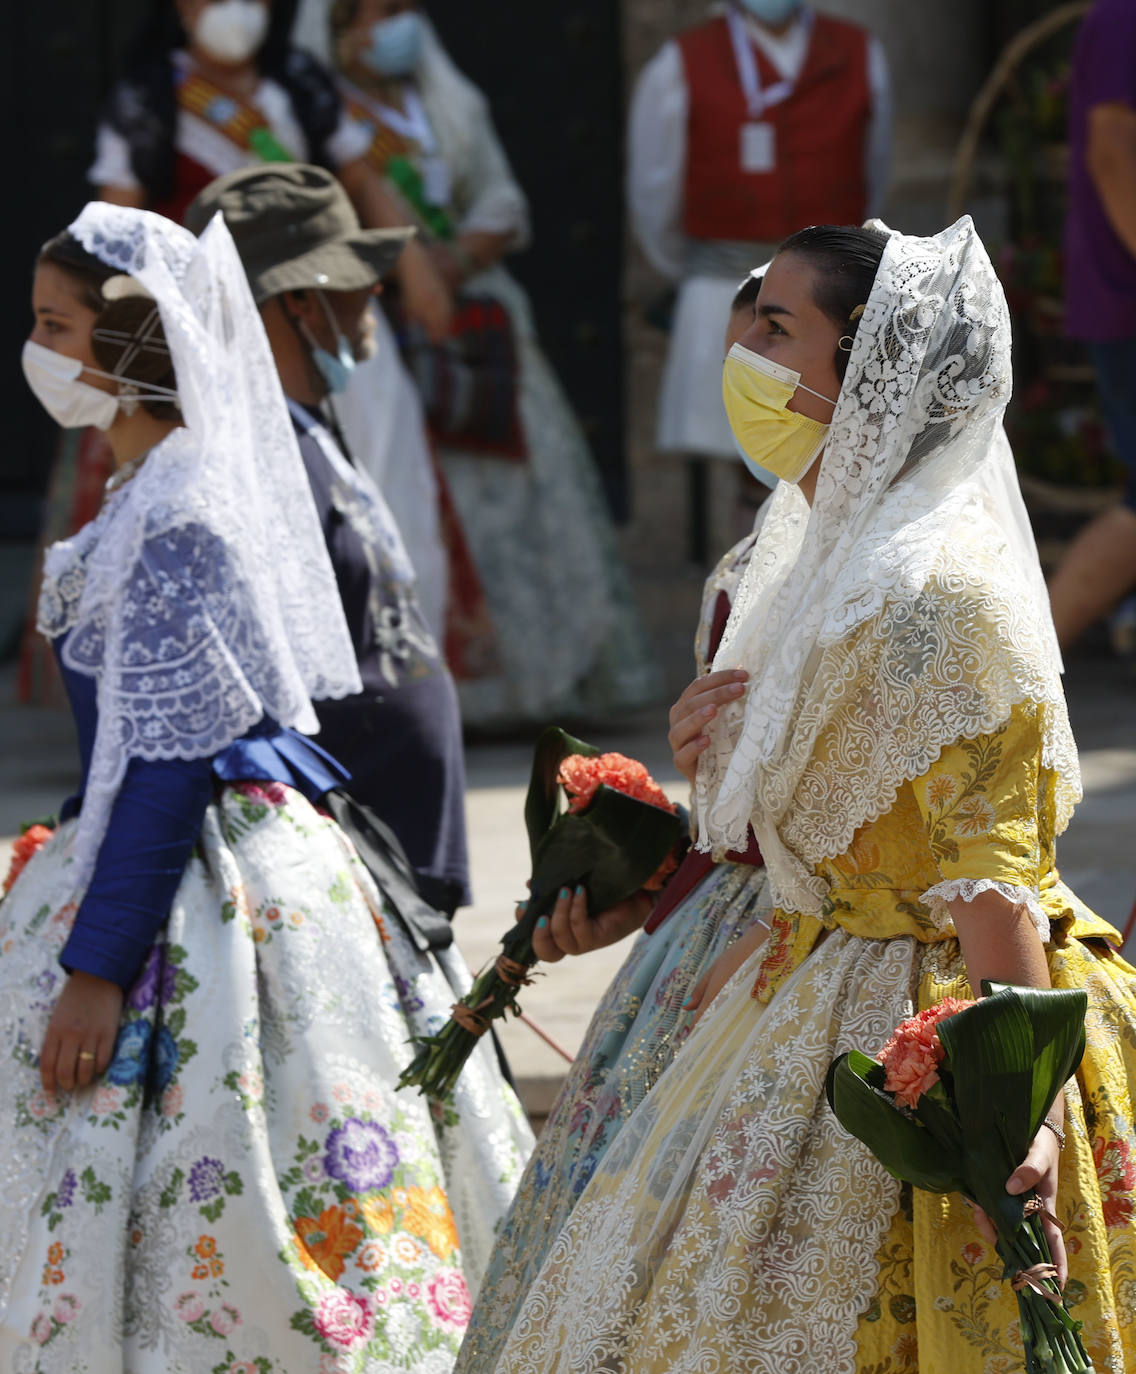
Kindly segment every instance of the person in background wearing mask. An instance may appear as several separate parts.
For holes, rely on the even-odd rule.
[[[736,459],[737,453],[721,403],[720,332],[738,281],[756,263],[767,262],[784,237],[810,224],[856,222],[879,213],[890,171],[891,101],[887,63],[880,42],[857,25],[826,15],[797,0],[731,0],[720,13],[666,43],[640,74],[632,97],[628,139],[628,202],[633,229],[651,265],[679,287],[659,403],[656,443],[661,451],[691,455],[692,511],[706,507],[708,458]],[[706,531],[691,529],[692,554],[699,562],[705,558]]]
[[[1136,584],[1136,10],[1128,0],[1099,0],[1082,23],[1072,64],[1069,107],[1070,176],[1066,236],[1066,331],[1088,343],[1103,414],[1117,456],[1126,473],[1121,501],[1092,520],[1073,542],[1049,584],[1054,618],[1063,647],[1071,644]]]
[[[334,402],[373,347],[371,300],[412,232],[362,230],[344,189],[329,172],[311,165],[291,164],[237,169],[207,186],[187,209],[187,224],[200,232],[219,211],[230,228],[260,312],[290,410],[338,584],[359,665],[363,693],[319,704],[320,741],[351,773],[350,793],[394,830],[414,868],[421,894],[437,909],[448,914],[469,901],[461,726],[455,687],[419,606],[413,572],[400,533],[380,492],[354,464],[335,417]]]
[[[133,44],[125,75],[112,88],[96,133],[96,156],[87,176],[99,200],[151,209],[180,222],[192,197],[217,176],[241,166],[284,161],[314,161],[334,171],[349,193],[363,223],[376,228],[406,224],[408,215],[365,159],[370,133],[346,116],[331,77],[314,58],[286,41],[293,5],[280,0],[154,0],[150,19]],[[440,516],[421,413],[410,380],[396,363],[393,344],[368,371],[369,414],[356,440],[364,463],[375,475],[413,473],[416,481],[399,485],[397,508],[428,589],[431,624],[442,624],[448,575],[445,559],[436,552]],[[97,431],[89,429],[65,437],[55,464],[43,545],[72,533],[96,513],[111,466],[110,450]],[[442,338],[451,324],[448,291],[421,246],[409,244],[397,265],[398,287],[408,313],[431,338]],[[21,690],[26,700],[51,698],[56,681],[53,662],[29,623],[24,645]]]
[[[467,726],[499,726],[636,707],[655,697],[658,687],[656,667],[617,547],[599,477],[582,430],[539,344],[526,295],[504,265],[505,254],[527,246],[529,209],[497,137],[485,97],[452,63],[424,12],[409,0],[336,0],[324,9],[322,37],[340,73],[340,88],[350,117],[371,131],[367,162],[405,205],[451,294],[456,324],[441,349],[394,317],[408,367],[420,386],[425,412],[489,614],[483,621],[462,620],[449,647]]]

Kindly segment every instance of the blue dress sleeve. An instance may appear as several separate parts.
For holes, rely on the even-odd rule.
[[[71,934],[59,957],[69,971],[81,970],[129,988],[168,914],[213,793],[212,758],[188,761],[131,761],[116,799],[89,888],[81,904]]]

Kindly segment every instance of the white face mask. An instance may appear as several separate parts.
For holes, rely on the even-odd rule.
[[[106,431],[114,421],[121,405],[129,415],[140,400],[157,400],[177,405],[179,399],[176,390],[102,371],[28,340],[23,347],[22,364],[26,379],[35,396],[57,423],[66,428],[93,426]],[[119,394],[103,391],[79,380],[82,372],[112,381],[129,390]]]
[[[195,22],[192,36],[195,43],[211,57],[220,62],[234,65],[244,63],[258,51],[267,36],[269,25],[268,6],[255,0],[220,0],[206,5]]]
[[[94,426],[101,430],[107,430],[117,416],[119,396],[100,390],[78,379],[84,368],[80,360],[71,358],[29,340],[24,345],[22,356],[23,371],[31,389],[45,409],[60,426],[67,428]]]

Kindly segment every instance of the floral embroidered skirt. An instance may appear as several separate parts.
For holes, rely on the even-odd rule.
[[[0,1126],[5,1142],[0,1174],[0,1364],[5,1370],[106,1374],[287,1374],[449,1372],[469,1317],[472,1293],[532,1142],[530,1132],[488,1046],[478,1051],[445,1111],[394,1085],[411,1056],[410,1036],[439,1028],[469,977],[456,954],[423,955],[406,939],[341,830],[295,791],[274,785],[237,784],[210,807],[165,928],[127,999],[113,1061],[101,1081],[84,1091],[48,1099],[39,1085],[37,1055],[63,976],[56,960],[75,916],[68,886],[70,823],[34,856],[0,907]]]
[[[906,998],[926,1007],[949,995],[969,995],[957,941],[922,946],[912,938],[864,939],[837,929],[762,1007],[749,994],[760,953],[742,967],[683,1046],[662,1080],[632,1115],[594,1173],[526,1294],[499,1358],[478,1374],[733,1374],[1021,1374],[1024,1364],[1014,1295],[960,1199],[904,1190],[836,1121],[823,1096],[831,1058],[850,1048],[878,1048],[902,1017]],[[1068,1147],[1062,1156],[1058,1206],[1071,1262],[1066,1296],[1098,1374],[1136,1370],[1136,1168],[1136,972],[1117,956],[1070,938],[1047,948],[1054,985],[1086,988],[1088,1046],[1080,1071],[1067,1087]]]
[[[681,1007],[716,956],[768,909],[765,870],[746,865],[721,864],[649,935],[641,935],[601,1001],[529,1163],[491,1259],[458,1363],[459,1374],[488,1374],[494,1368],[522,1303],[563,1223],[619,1131],[671,1061],[691,1022]]]

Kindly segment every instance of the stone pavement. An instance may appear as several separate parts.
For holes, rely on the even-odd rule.
[[[1071,661],[1067,681],[1074,727],[1081,750],[1086,795],[1058,849],[1063,876],[1088,904],[1122,927],[1136,898],[1136,680],[1120,665],[1108,659],[1083,657]],[[459,914],[456,929],[459,944],[474,970],[491,958],[529,875],[522,809],[530,762],[531,738],[471,744],[467,750],[468,798],[475,904]],[[0,670],[0,837],[17,834],[20,822],[53,812],[75,781],[74,737],[68,716],[60,712],[14,706],[14,672],[10,665]],[[594,1006],[625,954],[626,946],[618,946],[550,966],[523,998],[524,1011],[570,1054],[577,1050]],[[666,711],[662,707],[601,727],[576,726],[576,732],[604,749],[615,749],[641,759],[675,800],[685,800],[686,786],[674,770],[665,741]],[[542,1115],[565,1068],[565,1061],[522,1022],[508,1022],[501,1034],[530,1112]],[[0,863],[6,867],[6,842],[0,838]],[[1136,956],[1136,937],[1126,951]]]

